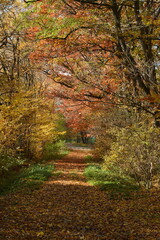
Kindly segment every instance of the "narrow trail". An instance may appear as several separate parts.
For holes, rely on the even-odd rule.
[[[34,240],[38,239],[49,240],[129,240],[160,240],[159,228],[155,228],[154,222],[148,226],[147,222],[142,223],[138,215],[135,217],[135,212],[129,211],[132,209],[136,209],[138,202],[130,202],[126,200],[112,200],[108,198],[106,193],[93,186],[88,183],[83,175],[83,171],[86,165],[84,161],[84,156],[89,154],[87,150],[73,150],[69,155],[60,160],[55,164],[56,169],[59,173],[58,176],[54,176],[44,183],[41,189],[35,191],[30,193],[18,192],[20,193],[10,194],[0,199],[1,208],[0,215],[0,240]],[[146,206],[147,211],[148,206]]]
[[[56,168],[56,171],[60,172],[60,178],[56,181],[53,180],[49,181],[50,183],[66,185],[79,185],[90,186],[86,181],[86,180],[83,174],[84,170],[85,166],[86,168],[86,164],[84,161],[84,157],[91,151],[87,150],[79,150],[75,149],[77,150],[72,150],[72,151],[69,155],[65,156],[62,160],[60,160],[55,163],[54,164]]]

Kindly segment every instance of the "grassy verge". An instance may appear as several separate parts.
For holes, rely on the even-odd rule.
[[[123,198],[128,199],[126,198],[131,198],[131,194],[135,191],[139,189],[139,187],[132,178],[131,178],[127,176],[118,174],[115,170],[115,172],[113,171],[105,170],[99,165],[92,165],[90,166],[89,166],[85,169],[84,174],[89,182],[93,185],[99,186],[98,187],[102,190],[104,190],[109,194],[110,198],[116,199],[119,198]]]
[[[0,183],[0,195],[4,195],[8,193],[13,192],[20,190],[26,191],[26,192],[35,190],[40,188],[43,182],[45,181],[53,174],[54,166],[52,165],[35,164],[26,169],[21,170],[19,173],[14,173],[16,172],[9,173],[9,176],[2,177]]]

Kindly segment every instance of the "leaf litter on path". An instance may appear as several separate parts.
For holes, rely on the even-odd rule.
[[[128,200],[122,199],[111,199],[107,196],[107,192],[101,191],[96,187],[88,184],[82,172],[86,166],[84,158],[89,152],[85,150],[73,150],[70,154],[55,163],[56,171],[60,173],[52,176],[48,181],[43,184],[42,188],[33,192],[20,192],[9,194],[0,198],[1,209],[0,210],[0,239],[5,240],[34,240],[38,239],[49,240],[79,240],[81,239],[88,240],[160,240],[160,205],[159,190],[153,190],[149,192],[140,193],[140,195]]]

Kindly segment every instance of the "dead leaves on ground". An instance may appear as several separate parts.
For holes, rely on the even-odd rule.
[[[107,193],[100,191],[97,187],[91,186],[87,183],[82,173],[85,166],[83,162],[83,158],[86,153],[78,152],[71,152],[69,156],[60,161],[56,165],[57,170],[61,173],[51,179],[42,186],[42,188],[31,193],[21,193],[11,194],[1,198],[0,223],[0,238],[4,240],[34,240],[38,239],[49,240],[131,240],[156,240],[160,239],[160,200],[159,195],[160,191],[156,189],[148,192],[141,192],[136,196],[129,200],[121,199],[115,200],[108,198]]]

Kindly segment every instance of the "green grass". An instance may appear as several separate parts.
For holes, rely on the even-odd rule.
[[[92,155],[88,155],[84,157],[86,163],[91,163],[95,161],[94,157]]]
[[[135,183],[134,179],[124,175],[120,175],[117,171],[111,171],[103,169],[100,165],[92,165],[90,166],[89,166],[85,169],[84,174],[89,182],[93,185],[97,186],[102,190],[106,191],[110,197],[111,198],[115,199],[120,198],[124,198],[126,199],[131,197],[131,193],[139,189],[138,185]]]
[[[26,192],[35,190],[39,189],[44,181],[45,181],[53,174],[54,166],[52,165],[35,164],[26,169],[21,170],[19,173],[10,173],[9,176],[6,176],[0,179],[1,180],[0,185],[0,195],[2,195],[6,194],[10,192],[14,192],[20,190]]]
[[[61,141],[59,141],[55,143],[46,143],[44,152],[43,157],[43,159],[41,160],[46,161],[60,159],[69,153],[69,151],[65,144],[65,141],[59,140]]]
[[[39,180],[44,181],[48,179],[52,174],[53,169],[54,171],[54,166],[52,165],[48,165],[36,164],[27,169],[23,171],[20,175],[21,178],[36,180]]]

